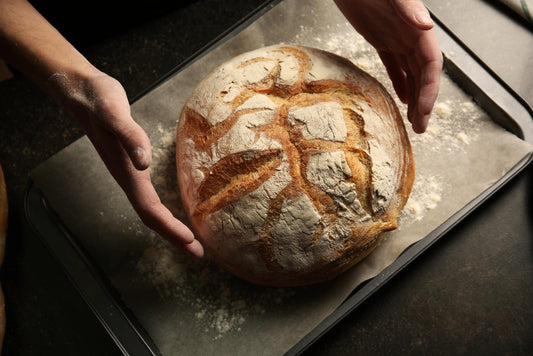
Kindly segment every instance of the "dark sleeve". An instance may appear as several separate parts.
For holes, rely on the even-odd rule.
[[[121,0],[84,0],[80,1],[64,0],[28,0],[39,12],[75,46],[83,46],[121,32],[133,26],[138,26],[144,22],[151,21],[171,11],[186,5],[194,0],[151,0],[147,2],[140,2]]]

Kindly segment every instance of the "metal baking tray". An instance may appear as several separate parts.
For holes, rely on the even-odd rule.
[[[30,181],[27,187],[25,197],[25,214],[30,225],[42,239],[64,268],[66,273],[123,354],[142,355],[161,355],[156,345],[131,312],[124,306],[118,293],[69,230],[51,208],[42,192]],[[437,23],[435,28],[445,59],[444,68],[447,74],[485,110],[500,125],[523,140],[533,144],[533,109],[500,79],[473,53],[442,23],[436,18]],[[501,178],[424,238],[408,248],[388,267],[375,277],[357,287],[339,307],[288,351],[285,355],[296,355],[300,354],[403,269],[520,172],[533,160],[532,153],[519,162]],[[177,68],[140,94],[134,101],[140,98],[169,77],[179,72],[200,57],[234,36],[271,9],[282,0],[276,0],[268,2],[212,42]]]

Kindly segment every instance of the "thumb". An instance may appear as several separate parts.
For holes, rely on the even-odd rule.
[[[151,162],[152,155],[150,141],[146,133],[139,124],[135,122],[131,115],[129,105],[126,100],[109,101],[103,104],[99,116],[98,114],[99,123],[117,139],[126,152],[137,170],[144,170],[148,168]]]
[[[93,83],[95,95],[94,96],[97,114],[100,124],[117,138],[121,145],[127,153],[136,169],[141,170],[147,169],[151,162],[152,155],[150,141],[145,131],[136,123],[132,117],[129,103],[125,92],[120,83],[111,77],[105,76],[97,82]]]
[[[402,18],[406,22],[417,29],[422,30],[428,30],[433,28],[434,24],[429,13],[427,9],[420,0],[391,0],[392,5],[394,6],[398,13]]]
[[[151,162],[152,153],[149,139],[146,133],[130,116],[121,123],[119,128],[114,130],[115,136],[117,137],[129,156],[136,169],[141,170],[147,169]]]

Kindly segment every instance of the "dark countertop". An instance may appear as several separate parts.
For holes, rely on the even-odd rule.
[[[305,353],[311,355],[391,354],[533,354],[533,167],[531,165],[507,185],[335,327]],[[6,296],[7,327],[3,350],[5,355],[108,355],[121,353],[74,288],[60,265],[24,220],[23,199],[29,171],[82,135],[81,131],[64,111],[54,104],[30,82],[15,71],[15,77],[0,83],[0,159],[7,180],[10,212],[6,257],[0,276]],[[124,11],[110,11],[96,21],[76,24],[73,20],[63,27],[63,32],[93,64],[122,82],[130,98],[135,96],[261,4],[263,0],[234,1],[198,0],[169,4],[158,0],[159,11],[134,8]],[[529,102],[533,103],[533,82],[527,62],[510,62],[509,58],[525,56],[528,50],[515,43],[516,53],[498,49],[498,41],[508,46],[516,29],[526,26],[523,21],[509,19],[513,14],[494,7],[494,18],[479,18],[477,8],[488,6],[481,0],[461,0],[462,11],[452,11],[456,6],[435,0],[426,2],[457,27],[459,33],[477,45],[476,51],[514,88]],[[499,36],[495,40],[487,30],[490,23],[497,23]],[[96,22],[99,26],[89,31],[75,30],[89,28]]]

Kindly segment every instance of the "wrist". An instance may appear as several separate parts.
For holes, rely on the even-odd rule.
[[[83,82],[89,78],[99,74],[98,70],[75,48],[28,2],[24,0],[16,1],[0,1],[0,52],[4,59],[33,81],[57,102],[63,105],[72,100]]]
[[[80,110],[86,111],[90,111],[92,106],[92,101],[87,88],[90,81],[99,76],[104,76],[105,74],[97,69],[89,63],[85,65],[77,66],[73,68],[66,68],[53,72],[46,80],[44,84],[44,90],[58,104],[77,116]]]

